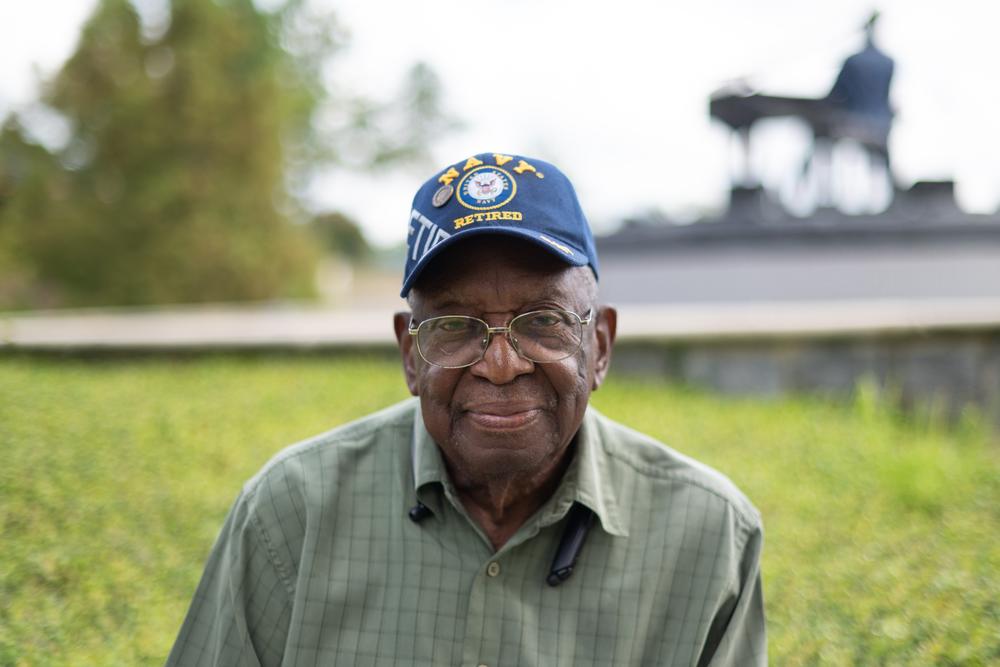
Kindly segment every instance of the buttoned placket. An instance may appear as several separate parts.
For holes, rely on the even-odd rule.
[[[521,545],[537,536],[542,529],[560,520],[567,513],[572,502],[572,498],[565,498],[557,504],[552,505],[521,527],[501,549],[492,555],[482,564],[471,586],[462,655],[462,665],[477,667],[484,665],[495,666],[499,664],[501,647],[501,628],[488,626],[488,610],[504,603],[504,573],[515,550]],[[537,576],[539,586],[544,586],[544,563],[539,565]],[[483,535],[465,513],[459,510],[478,534]]]

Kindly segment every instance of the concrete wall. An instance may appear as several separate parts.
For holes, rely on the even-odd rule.
[[[1000,428],[1000,330],[881,335],[811,336],[781,338],[699,339],[626,342],[616,347],[612,370],[625,375],[657,376],[729,394],[749,394],[771,396],[799,392],[846,397],[852,393],[860,381],[873,381],[909,409],[931,410],[955,419],[966,406],[975,406]]]

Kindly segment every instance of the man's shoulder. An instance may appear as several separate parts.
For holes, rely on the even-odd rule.
[[[607,456],[629,475],[647,480],[654,487],[669,487],[707,498],[712,498],[733,510],[748,527],[759,527],[761,523],[760,513],[744,493],[724,474],[710,466],[680,452],[657,439],[594,411],[595,424],[602,431],[601,438]]]
[[[416,399],[408,399],[401,402],[286,447],[273,456],[244,486],[243,496],[254,496],[262,489],[275,486],[292,487],[307,485],[314,478],[336,472],[333,468],[349,469],[374,454],[379,442],[409,440],[412,431],[414,415],[417,408]]]

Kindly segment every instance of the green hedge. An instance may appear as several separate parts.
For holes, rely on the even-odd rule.
[[[178,628],[223,515],[242,484],[280,447],[405,397],[406,393],[397,365],[382,360],[352,361],[331,358],[223,357],[171,360],[94,361],[0,358],[0,600],[0,665],[161,665]],[[764,574],[772,663],[779,665],[984,665],[1000,663],[1000,444],[972,417],[950,428],[893,414],[864,390],[849,407],[803,399],[765,401],[723,398],[661,384],[614,379],[593,398],[600,410],[722,470],[744,489],[762,511],[766,527]]]

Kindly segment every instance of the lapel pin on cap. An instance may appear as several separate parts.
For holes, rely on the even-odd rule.
[[[447,184],[440,187],[434,194],[432,200],[432,206],[439,208],[445,205],[450,199],[455,190],[454,186]]]

